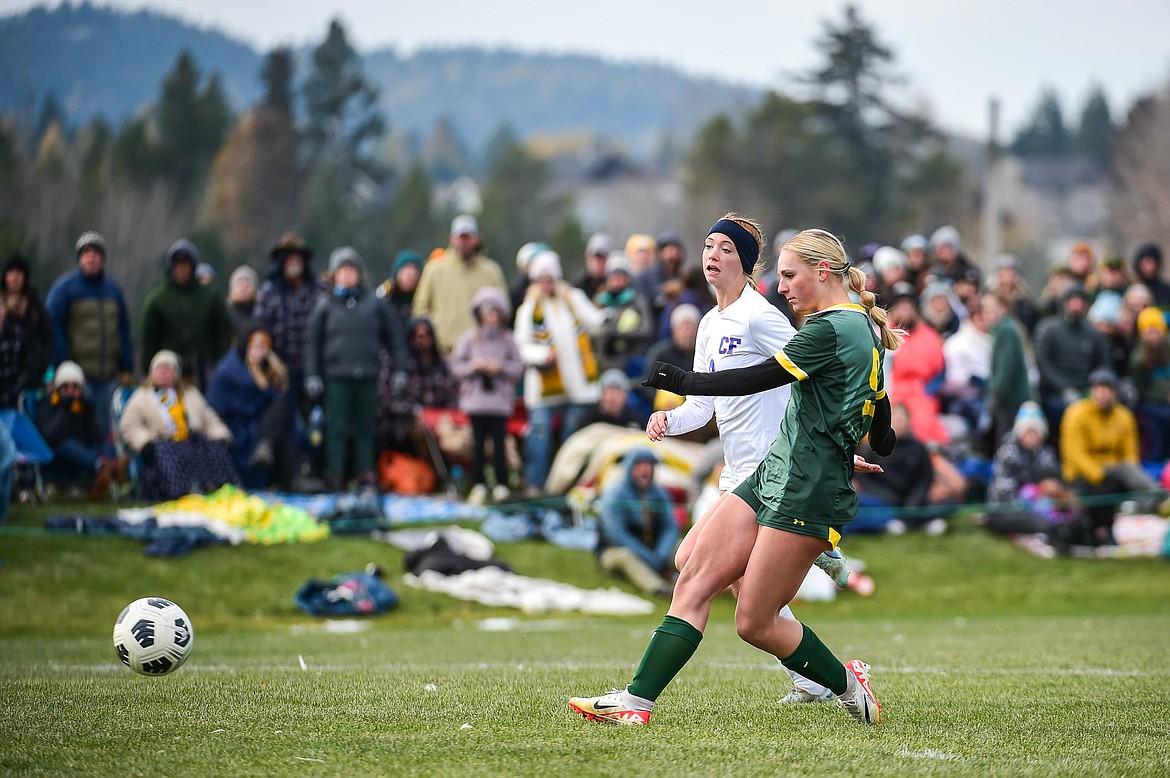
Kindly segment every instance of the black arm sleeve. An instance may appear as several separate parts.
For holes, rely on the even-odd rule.
[[[754,366],[708,373],[690,372],[664,362],[655,362],[641,385],[660,389],[664,389],[680,395],[717,396],[745,396],[795,382],[795,376],[786,370],[773,358]]]
[[[888,456],[893,452],[896,442],[896,435],[891,426],[891,408],[888,396],[884,396],[876,402],[874,418],[869,433],[869,443],[874,452],[881,456]]]

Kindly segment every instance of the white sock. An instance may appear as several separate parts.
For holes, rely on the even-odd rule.
[[[633,710],[642,711],[652,711],[655,702],[632,694],[626,687],[618,695],[622,703]]]

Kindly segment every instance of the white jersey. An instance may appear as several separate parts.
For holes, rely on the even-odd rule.
[[[714,413],[725,455],[725,464],[719,483],[720,490],[730,490],[751,475],[767,453],[779,430],[790,394],[788,385],[751,395],[727,397],[688,396],[683,404],[668,412],[667,434],[683,434],[704,426]],[[712,307],[699,322],[693,370],[697,372],[712,372],[752,366],[773,358],[795,334],[795,329],[784,315],[752,287],[746,286],[738,300],[721,310]]]

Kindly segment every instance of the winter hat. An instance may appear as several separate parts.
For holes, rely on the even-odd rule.
[[[1087,313],[1087,319],[1091,322],[1097,322],[1115,325],[1119,324],[1122,302],[1120,294],[1110,291],[1102,291],[1090,307]]]
[[[1161,334],[1165,335],[1168,331],[1168,327],[1165,314],[1158,308],[1152,306],[1144,309],[1139,313],[1136,322],[1136,328],[1139,333],[1149,328],[1157,329]]]
[[[184,257],[194,265],[198,265],[198,252],[193,243],[186,239],[181,238],[175,241],[168,250],[167,255],[167,269],[173,268],[175,262]]]
[[[903,300],[908,300],[912,302],[915,308],[918,308],[918,295],[913,285],[905,281],[901,281],[894,284],[891,289],[886,307],[892,309],[894,305]]]
[[[603,389],[607,387],[618,387],[628,390],[630,384],[629,377],[621,370],[615,368],[611,368],[604,371],[601,375],[599,381],[600,385]]]
[[[170,365],[175,372],[176,380],[181,376],[181,363],[179,357],[174,351],[167,349],[161,349],[152,357],[149,368],[151,374],[158,365]]]
[[[913,250],[926,250],[929,244],[927,239],[923,234],[914,233],[906,236],[901,243],[901,250],[907,253]]]
[[[1161,268],[1163,263],[1163,255],[1160,246],[1154,243],[1147,243],[1140,246],[1136,251],[1134,255],[1132,265],[1136,271],[1143,257],[1152,257],[1155,261],[1158,267]]]
[[[355,268],[364,276],[364,264],[361,257],[356,250],[348,246],[336,248],[330,255],[329,260],[329,271],[334,274],[344,265],[349,265]]]
[[[632,277],[633,273],[633,265],[627,254],[619,250],[614,250],[608,255],[605,267],[605,271],[607,275],[617,272],[621,272]]]
[[[1043,439],[1047,437],[1048,431],[1046,420],[1040,407],[1036,402],[1028,400],[1022,403],[1019,408],[1013,426],[1013,432],[1016,437],[1021,437],[1023,433],[1029,429],[1034,429],[1040,433]]]
[[[104,257],[107,253],[106,245],[103,236],[99,233],[95,231],[86,231],[78,239],[75,246],[78,257],[86,247],[91,247],[97,249]]]
[[[653,255],[657,248],[654,238],[648,234],[631,234],[627,240],[625,247],[625,254],[629,257],[634,255],[640,250],[647,250]]]
[[[493,307],[500,311],[503,317],[507,318],[511,311],[511,307],[507,297],[502,289],[493,285],[480,288],[474,295],[471,302],[471,309],[474,315],[479,316],[482,307]]]
[[[241,265],[232,271],[229,277],[229,291],[235,288],[238,283],[245,281],[250,282],[255,290],[258,285],[258,276],[255,270],[247,265]]]
[[[1067,288],[1060,296],[1060,301],[1062,305],[1073,297],[1078,297],[1087,302],[1088,298],[1087,292],[1082,285],[1078,283],[1074,283]]]
[[[201,279],[206,277],[214,281],[217,277],[215,269],[211,264],[204,262],[200,262],[195,269],[195,276]]]
[[[681,236],[672,232],[662,232],[654,239],[659,250],[668,245],[673,245],[681,248],[685,248],[684,242]]]
[[[522,273],[526,273],[531,260],[540,252],[549,248],[547,245],[541,242],[527,242],[517,251],[516,260],[517,269]]]
[[[55,389],[65,384],[70,383],[76,384],[84,388],[86,381],[83,369],[76,362],[69,360],[65,360],[57,368],[54,374],[53,385]]]
[[[270,257],[274,260],[282,260],[285,255],[295,253],[301,255],[307,264],[314,252],[297,233],[290,231],[284,233],[271,250]]]
[[[391,272],[391,278],[396,277],[399,271],[408,264],[412,264],[421,271],[423,260],[421,256],[418,252],[409,249],[405,249],[398,252],[392,265]]]
[[[903,268],[907,267],[908,261],[905,254],[900,250],[891,246],[882,246],[874,252],[872,260],[873,265],[878,274],[882,274],[889,270],[899,266]]]
[[[1001,253],[996,258],[994,266],[996,270],[1005,269],[1018,269],[1018,261],[1014,255],[1007,253]]]
[[[469,214],[460,214],[453,219],[450,231],[450,235],[454,236],[463,235],[479,235],[478,225],[475,217]]]
[[[550,277],[557,280],[562,279],[562,270],[559,255],[551,249],[547,249],[535,255],[529,263],[528,274],[532,279],[538,279],[542,277]]]
[[[696,305],[689,303],[681,303],[672,310],[670,317],[670,325],[672,328],[684,321],[690,321],[697,324],[701,319],[701,313]]]
[[[1118,383],[1118,376],[1111,368],[1099,368],[1092,371],[1087,379],[1090,387],[1101,385],[1108,385],[1116,390]]]
[[[944,225],[933,232],[930,238],[930,246],[936,249],[942,245],[947,245],[953,248],[956,252],[960,250],[961,245],[959,231],[951,225]]]
[[[600,255],[607,256],[612,250],[612,242],[608,234],[602,233],[594,233],[588,240],[585,252],[587,256]]]

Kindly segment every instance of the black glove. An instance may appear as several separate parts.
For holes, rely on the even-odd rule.
[[[685,394],[683,387],[683,382],[688,372],[674,365],[661,361],[656,361],[652,365],[648,374],[640,384],[644,387],[663,389],[680,395]]]
[[[144,463],[148,464],[152,463],[155,457],[155,443],[152,441],[144,445],[140,452],[140,455]]]

